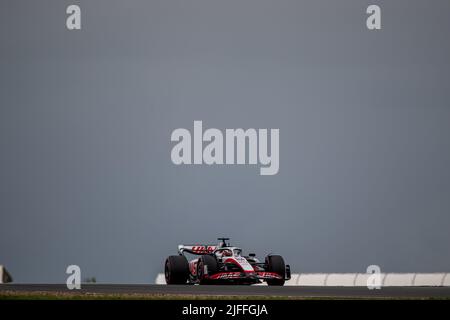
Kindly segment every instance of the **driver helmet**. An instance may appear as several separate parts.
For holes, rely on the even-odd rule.
[[[226,250],[223,250],[222,255],[225,256],[232,256],[232,251],[228,249],[224,249]]]

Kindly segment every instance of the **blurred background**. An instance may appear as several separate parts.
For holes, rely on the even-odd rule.
[[[215,243],[218,236],[231,236],[231,243],[260,256],[273,252],[282,254],[295,272],[365,272],[367,265],[378,264],[383,272],[422,272],[449,271],[450,181],[450,42],[449,0],[422,1],[337,1],[257,0],[47,1],[32,2],[20,0],[0,2],[0,263],[6,266],[17,282],[65,282],[67,265],[79,264],[83,278],[102,283],[152,283],[167,255],[174,254],[179,243]],[[173,166],[170,157],[170,133],[177,128],[192,129],[194,120],[202,120],[204,128],[280,128],[280,172],[273,176],[259,176],[259,166]],[[377,3],[382,9],[382,30],[370,31],[366,28],[366,7]],[[72,3],[81,6],[82,30],[66,30],[66,7]]]

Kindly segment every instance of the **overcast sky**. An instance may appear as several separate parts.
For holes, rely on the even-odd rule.
[[[369,264],[378,264],[384,272],[419,272],[450,271],[450,138],[450,4],[449,0],[419,1],[182,0],[122,1],[18,1],[0,1],[0,263],[7,267],[17,282],[66,282],[65,268],[72,263],[81,266],[82,278],[95,276],[99,282],[150,283],[162,269],[164,260],[181,243],[215,243],[218,236],[228,236],[237,245],[262,257],[271,252],[282,254],[295,272],[364,272]],[[170,159],[172,130],[179,128],[193,129],[193,120],[202,120],[204,128],[280,128],[280,170],[276,176],[260,176],[258,166],[175,166]],[[65,7],[76,2],[82,9],[82,31],[67,31]],[[369,32],[366,27],[366,7],[376,2],[382,8],[382,30]]]

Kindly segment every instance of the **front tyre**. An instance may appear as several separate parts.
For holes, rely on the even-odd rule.
[[[189,265],[185,256],[179,255],[178,256],[174,255],[175,256],[170,256],[166,259],[165,266],[165,278],[167,284],[185,284],[189,277]]]
[[[207,276],[218,272],[218,265],[217,261],[215,257],[211,255],[204,255],[199,258],[197,265],[197,276],[200,284],[208,284],[209,282],[207,278]],[[207,273],[205,273],[205,265],[206,267]]]
[[[267,267],[267,271],[275,273],[281,276],[283,278],[281,279],[268,279],[266,283],[270,286],[283,286],[285,282],[285,265],[284,260],[281,256],[277,255],[271,255],[266,257],[265,262]]]

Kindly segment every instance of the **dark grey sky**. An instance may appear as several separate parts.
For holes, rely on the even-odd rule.
[[[262,256],[272,251],[282,254],[296,272],[364,272],[369,264],[380,264],[382,271],[450,271],[448,244],[450,240],[450,42],[449,0],[419,1],[180,0],[138,1],[18,1],[0,1],[0,264],[5,264],[17,282],[65,282],[65,267],[70,264],[79,264],[83,277],[96,276],[99,282],[152,282],[167,255],[174,253],[179,242],[214,242],[217,236],[230,236],[235,243]],[[260,176],[258,166],[173,166],[170,157],[170,133],[177,128],[192,128],[194,120],[202,120],[205,128],[280,128],[280,172],[274,176]],[[374,32],[365,29],[366,7],[374,2],[382,7],[382,30]],[[65,8],[74,2],[82,8],[82,31],[66,31]]]

